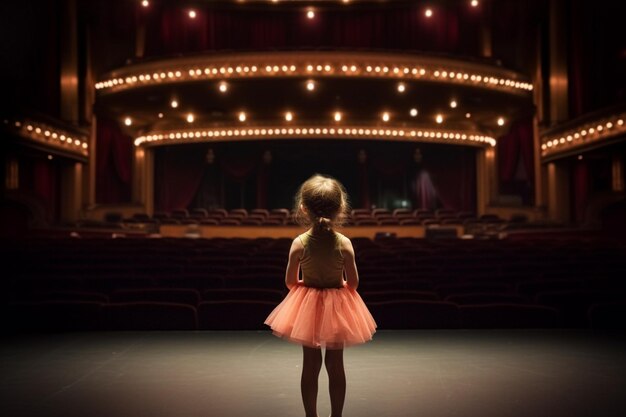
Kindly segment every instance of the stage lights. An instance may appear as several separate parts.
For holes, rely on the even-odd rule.
[[[188,113],[186,117],[186,121],[189,123],[193,123],[195,120],[195,118],[193,114],[192,113]]]
[[[433,16],[433,12],[432,9],[428,8],[427,8],[424,13],[425,17],[430,18]]]
[[[412,108],[409,113],[411,117],[416,117],[418,114],[418,110],[416,108]]]
[[[218,87],[220,92],[223,93],[227,92],[228,90],[228,84],[226,82],[222,81],[223,82],[220,82]]]
[[[496,146],[496,140],[492,137],[461,131],[446,131],[419,129],[410,129],[398,127],[388,127],[382,128],[367,125],[339,127],[331,126],[298,126],[288,127],[276,125],[252,128],[244,128],[226,127],[199,129],[192,131],[173,131],[150,134],[136,138],[134,142],[135,146],[161,142],[167,143],[172,140],[201,141],[249,138],[290,138],[298,137],[307,138],[333,138],[337,137],[368,138],[379,138],[383,137],[389,140],[400,140],[426,142],[466,144],[476,146]]]
[[[39,122],[28,120],[17,120],[10,123],[8,119],[6,123],[11,129],[15,129],[18,135],[35,141],[40,142],[46,146],[51,146],[55,148],[61,148],[66,151],[77,153],[83,156],[87,155],[88,143],[88,135],[81,135],[78,139],[68,132],[49,125],[45,122]]]
[[[499,126],[504,126],[505,122],[504,118],[503,117],[499,117],[497,120],[498,127]]]
[[[130,117],[126,117],[124,120],[124,124],[127,126],[131,126],[132,124],[132,119]]]
[[[306,82],[306,87],[308,91],[312,91],[315,90],[316,85],[314,81],[312,80],[310,80]]]
[[[342,117],[342,113],[337,111],[337,112],[334,113],[334,119],[336,122],[340,122],[341,121],[343,116]]]
[[[179,104],[177,100],[175,99],[173,99],[172,101],[171,99],[170,106],[173,108],[177,108]]]
[[[439,114],[437,114],[435,119],[436,123],[440,124],[443,123],[443,115]]]
[[[287,122],[291,122],[293,120],[293,116],[292,112],[289,111],[285,113],[285,119]]]
[[[243,112],[240,112],[238,116],[238,120],[241,122],[245,122],[247,118],[246,113],[242,111]]]
[[[546,155],[558,152],[562,149],[567,150],[583,146],[587,144],[611,138],[624,132],[624,123],[623,118],[624,114],[622,114],[605,117],[599,120],[588,122],[583,125],[567,131],[563,131],[559,137],[548,138],[544,136],[542,139],[542,155]]]
[[[390,116],[388,112],[384,112],[382,115],[382,119],[384,122],[388,122],[390,120]]]
[[[197,15],[196,11],[192,9],[193,10],[189,10],[188,15],[191,19],[195,19],[197,16]]]

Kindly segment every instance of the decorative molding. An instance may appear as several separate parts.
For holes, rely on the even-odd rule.
[[[43,148],[51,152],[59,152],[83,159],[89,155],[88,134],[74,127],[70,128],[64,126],[60,126],[61,123],[55,123],[34,117],[19,117],[21,118],[4,119],[2,124],[4,129],[29,142],[43,146]]]
[[[183,83],[196,81],[268,78],[278,77],[287,78],[321,78],[330,77],[387,79],[409,82],[413,81],[432,82],[481,88],[530,97],[534,87],[527,77],[519,73],[496,66],[465,60],[427,55],[380,53],[361,53],[342,51],[326,52],[293,51],[286,52],[211,54],[154,60],[148,62],[132,64],[105,74],[95,87],[101,95],[148,86]]]
[[[344,126],[330,125],[295,125],[287,127],[283,125],[264,125],[252,127],[223,126],[217,127],[212,126],[153,132],[137,137],[134,141],[135,146],[150,146],[219,141],[243,141],[273,139],[336,139],[340,138],[351,139],[364,139],[381,140],[382,136],[386,140],[401,141],[439,143],[483,147],[496,146],[496,140],[492,137],[473,131],[461,131],[443,130],[415,127],[403,127],[393,126],[385,127],[365,125],[348,125]]]
[[[541,155],[543,160],[547,160],[554,159],[560,156],[566,156],[573,152],[579,152],[587,148],[610,143],[619,136],[626,134],[626,127],[623,122],[626,120],[626,111],[605,113],[592,117],[586,116],[578,120],[571,121],[566,124],[542,133],[541,138]]]

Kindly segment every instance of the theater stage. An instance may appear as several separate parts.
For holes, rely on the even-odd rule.
[[[198,332],[172,332],[115,332],[12,336],[0,348],[2,382],[0,414],[4,416],[157,417],[163,416],[246,417],[258,416],[289,417],[304,416],[299,389],[301,348],[276,338],[266,331]],[[626,416],[626,338],[577,330],[421,330],[417,331],[379,331],[371,343],[346,350],[345,358],[348,386],[344,417],[452,417],[492,417]],[[322,369],[319,394],[319,417],[330,415],[326,373]]]

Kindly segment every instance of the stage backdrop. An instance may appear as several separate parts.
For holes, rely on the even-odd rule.
[[[352,207],[417,208],[435,209],[444,208],[466,211],[476,211],[476,150],[470,147],[391,142],[387,143],[367,141],[318,141],[294,140],[290,141],[274,141],[180,145],[157,148],[155,152],[155,210],[164,211],[185,208],[290,208],[298,186],[311,175],[318,173],[334,176],[346,186]]]

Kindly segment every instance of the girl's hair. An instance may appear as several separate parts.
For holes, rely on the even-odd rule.
[[[305,227],[312,227],[316,231],[331,231],[334,226],[340,226],[346,218],[349,211],[349,205],[347,193],[343,185],[333,177],[319,174],[315,174],[303,183],[300,187],[295,197],[294,216],[296,222]],[[307,213],[302,212],[301,205],[306,208]]]

